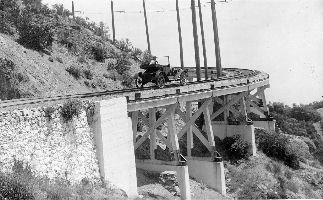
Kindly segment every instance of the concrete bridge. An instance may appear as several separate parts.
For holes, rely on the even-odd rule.
[[[122,90],[54,97],[55,98],[37,98],[2,101],[0,107],[21,106],[41,102],[61,100],[71,98],[85,98],[100,97],[104,100],[96,102],[93,128],[94,130],[98,157],[101,175],[127,192],[128,196],[137,196],[137,187],[135,173],[135,167],[151,171],[176,171],[182,199],[190,199],[189,176],[193,177],[224,195],[226,194],[223,162],[221,156],[217,153],[214,139],[214,135],[221,139],[237,134],[251,144],[250,153],[255,156],[256,152],[254,126],[274,130],[274,121],[269,116],[264,90],[269,87],[269,75],[263,72],[244,69],[223,69],[225,76],[215,79],[196,82],[191,82],[184,86],[170,85],[162,89],[154,89],[150,88]],[[173,155],[172,160],[157,160],[155,151],[157,147],[156,139],[168,147]],[[191,150],[194,146],[193,135],[197,137],[210,153],[208,157],[197,157],[193,155]],[[139,159],[135,160],[134,153],[148,138],[150,142],[149,150],[150,154],[150,159]],[[140,119],[149,129],[138,139],[137,127]],[[186,134],[187,142],[185,157],[179,145],[179,140]],[[157,128],[163,123],[167,123],[168,134],[163,136]],[[254,113],[260,116],[259,121],[251,121],[248,117],[248,113]],[[203,128],[197,126],[195,122],[203,114],[204,121]],[[176,124],[175,116],[179,116],[185,124],[179,128]],[[156,120],[156,111],[161,108],[166,111]],[[143,112],[148,113],[148,118]],[[192,112],[194,105],[196,109]],[[108,96],[108,100],[103,99]]]

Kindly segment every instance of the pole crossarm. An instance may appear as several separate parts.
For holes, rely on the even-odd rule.
[[[241,98],[247,95],[247,92],[242,92],[229,102],[214,113],[211,116],[211,120],[213,119],[219,115],[227,109],[228,109],[233,105],[238,102]]]

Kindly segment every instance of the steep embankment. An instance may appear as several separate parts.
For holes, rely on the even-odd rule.
[[[51,52],[44,53],[28,49],[15,42],[12,38],[4,34],[0,34],[0,58],[11,61],[14,65],[14,72],[19,75],[18,82],[11,82],[11,86],[17,88],[19,95],[14,97],[15,98],[21,97],[42,96],[51,96],[69,94],[81,93],[93,91],[118,89],[123,88],[121,81],[115,80],[115,71],[108,71],[107,68],[109,60],[108,58],[106,63],[95,62],[95,60],[73,55],[64,46],[54,43]],[[79,72],[80,76],[77,79],[66,70],[72,67],[76,68]],[[3,90],[9,89],[2,87],[0,93],[7,93]],[[111,48],[115,48],[113,45],[106,43]],[[4,95],[0,96],[3,99],[7,99]],[[136,66],[134,66],[132,70],[136,70]]]

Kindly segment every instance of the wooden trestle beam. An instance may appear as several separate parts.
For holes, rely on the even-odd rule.
[[[172,114],[170,113],[174,113],[175,110],[178,105],[177,102],[176,104],[170,105],[164,114],[164,115],[159,118],[155,123],[150,125],[148,130],[135,144],[134,150],[135,148],[135,150],[147,139],[149,135],[151,135],[154,130],[167,118]]]
[[[174,154],[175,163],[178,163],[180,150],[179,147],[179,140],[186,132],[187,136],[187,153],[188,157],[192,157],[191,149],[193,148],[193,133],[211,153],[212,158],[214,158],[216,153],[213,129],[212,124],[212,120],[223,112],[227,112],[228,117],[230,112],[235,116],[243,116],[247,122],[247,113],[251,111],[250,106],[263,113],[267,111],[267,107],[261,108],[253,101],[258,101],[259,98],[262,99],[264,104],[266,104],[264,90],[268,87],[265,86],[258,88],[254,95],[249,93],[256,88],[255,88],[250,91],[244,91],[239,93],[228,95],[224,95],[223,99],[217,96],[215,97],[210,97],[200,101],[203,102],[199,109],[192,115],[192,101],[187,101],[185,106],[186,108],[186,113],[177,108],[179,108],[179,103],[172,104],[165,106],[166,110],[164,114],[156,121],[156,107],[152,108],[149,108],[149,119],[139,111],[132,112],[132,126],[134,137],[134,145],[136,150],[149,136],[150,138],[150,150],[151,160],[155,160],[156,138],[157,136]],[[137,126],[139,117],[144,124],[145,124],[149,127],[147,132],[136,142]],[[204,130],[208,137],[204,136],[203,131],[199,129],[195,123],[196,119],[203,113],[205,125]],[[185,124],[177,134],[176,131],[175,112],[181,117]],[[168,133],[167,137],[164,137],[159,130],[155,130],[167,119],[168,129]],[[222,107],[213,113],[213,107],[214,101],[222,105]],[[234,106],[235,104],[239,104],[239,106]]]

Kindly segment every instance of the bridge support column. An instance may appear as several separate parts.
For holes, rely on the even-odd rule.
[[[93,118],[93,123],[92,125],[96,147],[96,151],[98,159],[100,174],[103,179],[125,191],[129,198],[134,198],[138,196],[137,189],[136,171],[134,149],[133,142],[133,138],[131,134],[131,122],[127,114],[127,103],[126,98],[113,98],[115,99],[103,100],[95,103],[95,112]]]
[[[158,172],[169,171],[176,171],[178,181],[181,192],[181,199],[191,199],[190,190],[188,168],[185,161],[182,161],[181,158],[179,146],[178,139],[176,131],[175,112],[178,106],[178,103],[167,106],[164,114],[156,120],[156,108],[149,108],[149,119],[147,119],[140,111],[138,115],[141,119],[149,128],[147,132],[135,143],[135,149],[137,149],[149,136],[150,140],[150,159],[142,160],[137,159],[136,164],[137,168],[140,168],[145,170]],[[172,161],[163,161],[155,159],[156,136],[171,150],[174,155]],[[168,126],[168,132],[166,139],[156,128],[162,124],[166,119]]]
[[[192,158],[188,158],[188,165],[189,175],[198,181],[199,181],[205,184],[219,192],[220,194],[225,195],[226,195],[226,188],[225,179],[224,166],[222,161],[218,162],[211,161],[208,159],[204,158],[190,157]]]
[[[178,138],[181,138],[186,132],[187,136],[187,149],[188,153],[186,158],[187,160],[189,173],[191,177],[206,184],[210,187],[216,190],[225,196],[226,194],[225,178],[223,162],[221,157],[217,154],[214,139],[214,135],[212,126],[211,121],[211,116],[210,107],[213,103],[213,98],[208,99],[204,100],[202,104],[196,112],[192,116],[191,109],[191,102],[186,102],[186,115],[180,111],[178,113],[185,122],[185,126],[182,128],[178,134]],[[202,143],[211,153],[211,157],[193,157],[191,151],[193,140],[193,133],[197,136]],[[204,131],[200,130],[198,126],[195,123],[196,119],[203,113],[205,123],[204,127]]]

